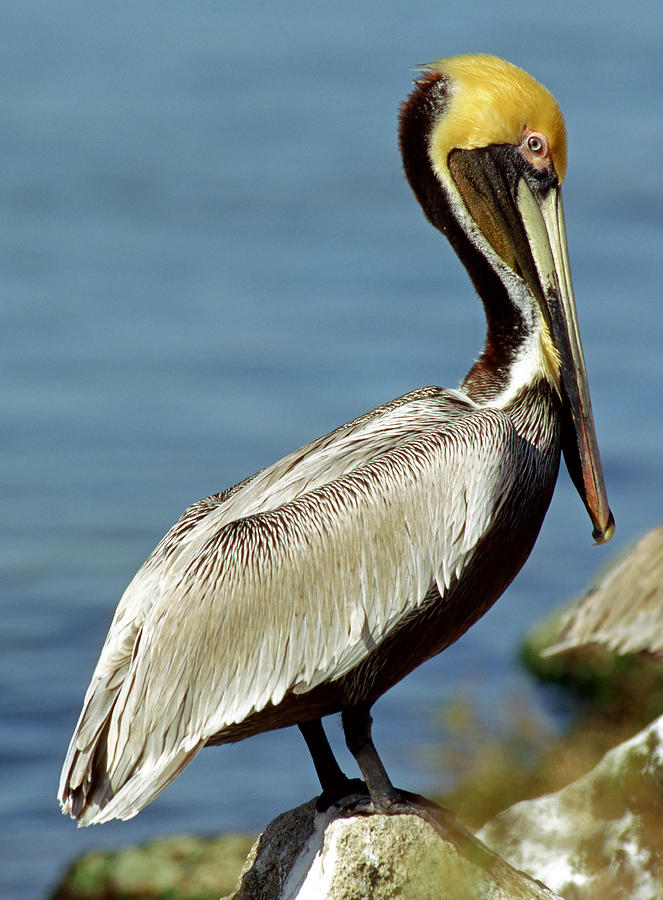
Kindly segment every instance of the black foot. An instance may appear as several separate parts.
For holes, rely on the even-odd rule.
[[[450,823],[455,823],[455,818],[453,813],[421,795],[402,790],[389,785],[390,789],[372,798],[375,812],[387,815],[415,814],[429,821],[443,825]]]
[[[324,812],[334,805],[341,805],[344,809],[349,809],[355,805],[357,796],[361,797],[360,804],[365,806],[369,799],[369,793],[365,782],[360,779],[351,779],[345,778],[332,787],[328,787],[321,793],[316,802],[316,809],[320,812]],[[348,803],[342,802],[346,800],[350,801]]]
[[[391,782],[374,746],[371,736],[371,719],[369,707],[363,704],[343,709],[343,724],[348,748],[355,758],[367,784],[371,802],[360,809],[355,809],[358,814],[378,813],[387,815],[414,814],[428,822],[440,835],[443,839],[454,844],[461,852],[471,855],[478,864],[489,867],[497,857],[468,830],[458,823],[452,813],[422,796],[395,788]]]

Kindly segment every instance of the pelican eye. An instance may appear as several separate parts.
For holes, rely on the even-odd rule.
[[[545,139],[542,135],[532,134],[527,138],[527,146],[530,152],[538,156],[544,156],[547,152],[547,148]]]

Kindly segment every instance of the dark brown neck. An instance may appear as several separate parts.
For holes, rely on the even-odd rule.
[[[478,401],[485,401],[500,393],[506,385],[516,352],[528,333],[521,312],[510,296],[503,282],[482,251],[472,241],[454,214],[445,189],[433,171],[428,154],[428,147],[431,131],[445,110],[448,100],[448,83],[446,77],[439,74],[428,74],[416,83],[415,89],[400,110],[400,147],[406,176],[428,220],[447,237],[467,271],[484,305],[487,323],[486,342],[481,355],[466,377],[463,387],[472,398]]]

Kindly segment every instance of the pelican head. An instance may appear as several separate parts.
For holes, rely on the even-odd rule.
[[[427,66],[401,111],[400,141],[406,175],[428,219],[449,238],[484,301],[488,327],[485,349],[463,383],[473,399],[499,405],[512,398],[522,385],[539,378],[553,386],[562,403],[562,445],[566,465],[590,516],[597,544],[611,539],[615,524],[608,505],[594,424],[570,273],[561,192],[567,162],[566,133],[562,113],[550,92],[519,67],[495,57],[481,54],[441,59]]]

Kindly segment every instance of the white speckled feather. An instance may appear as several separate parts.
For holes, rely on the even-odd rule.
[[[213,735],[270,703],[279,704],[287,691],[306,692],[322,682],[337,680],[357,666],[409,610],[419,605],[435,580],[443,596],[451,578],[459,576],[511,485],[514,435],[512,422],[499,411],[479,409],[457,392],[425,388],[374,411],[297,451],[226,493],[194,504],[173,527],[129,585],[119,605],[89,689],[64,768],[60,791],[64,804],[86,777],[101,733],[106,733],[108,783],[81,819],[83,824],[133,815],[160,791]]]

